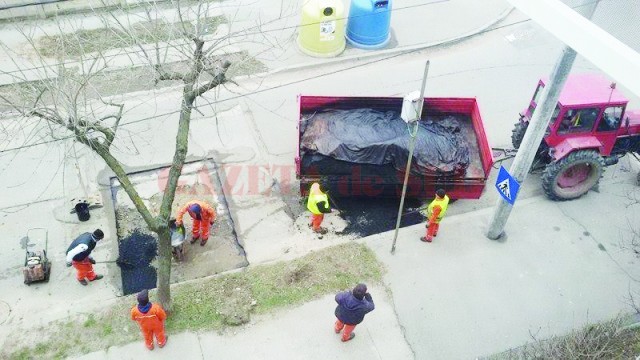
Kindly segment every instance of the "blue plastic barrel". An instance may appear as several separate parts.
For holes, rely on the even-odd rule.
[[[376,49],[381,48],[387,45],[390,39],[390,20],[392,4],[392,0],[352,0],[351,2],[346,34],[347,41],[353,46],[366,49]]]

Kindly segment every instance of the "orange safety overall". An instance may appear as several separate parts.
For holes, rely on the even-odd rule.
[[[83,281],[85,278],[92,282],[97,276],[94,271],[91,263],[89,257],[87,257],[80,261],[72,261],[73,266],[77,272],[76,277],[78,281]]]
[[[138,322],[145,341],[145,344],[148,349],[152,350],[154,346],[153,341],[153,337],[155,336],[159,347],[163,347],[166,343],[166,339],[164,331],[164,321],[166,318],[166,313],[160,305],[153,303],[150,309],[147,313],[142,313],[138,308],[138,306],[134,306],[131,310],[131,319]]]
[[[187,211],[193,220],[192,234],[192,238],[195,239],[201,238],[203,240],[208,240],[211,226],[216,218],[216,212],[211,206],[204,202],[198,201],[190,201],[181,208],[177,214],[176,219],[176,224],[181,225],[182,223],[184,215]],[[191,212],[189,207],[195,204],[199,205],[201,209],[200,215],[201,219],[197,220],[197,214]]]

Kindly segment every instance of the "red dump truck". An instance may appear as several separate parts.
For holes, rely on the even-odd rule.
[[[400,195],[409,151],[409,128],[400,116],[403,99],[398,97],[356,97],[300,96],[296,171],[301,193],[305,197],[311,183],[318,182],[333,195],[343,196],[388,197]],[[478,199],[482,194],[493,163],[492,151],[488,144],[476,98],[426,98],[416,135],[415,148],[407,192],[407,197],[422,198],[432,195],[437,188],[444,188],[452,199]]]

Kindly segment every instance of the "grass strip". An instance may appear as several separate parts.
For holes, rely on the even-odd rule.
[[[132,47],[137,44],[153,44],[157,42],[165,42],[180,39],[188,39],[194,31],[194,23],[188,21],[171,23],[161,20],[135,23],[128,30],[116,27],[109,27],[85,30],[81,29],[73,32],[41,37],[37,43],[37,51],[45,57],[56,58],[60,56],[80,56],[86,54],[120,48]],[[214,33],[218,26],[228,22],[224,16],[202,17],[200,26],[207,33]]]
[[[249,322],[251,314],[260,314],[301,304],[330,293],[352,288],[357,282],[380,283],[383,275],[383,267],[369,248],[361,244],[353,242],[332,247],[317,251],[292,261],[249,267],[240,272],[232,273],[177,285],[172,288],[173,309],[165,324],[168,334],[188,331],[219,330]],[[14,350],[0,354],[0,358],[21,359],[56,359],[105,349],[111,346],[143,340],[136,324],[128,318],[130,309],[136,302],[134,295],[121,298],[117,303],[102,312],[56,322],[39,329],[31,329],[32,333],[42,334],[37,337],[8,339],[6,349]],[[29,340],[28,344],[19,344],[19,340]],[[22,335],[27,333],[15,331]]]
[[[623,316],[618,316],[613,319],[587,325],[563,335],[555,336],[548,338],[538,338],[532,335],[532,340],[525,345],[486,357],[485,360],[542,359],[560,359],[583,360],[606,359],[637,359],[637,355],[640,351],[640,332],[638,328],[628,328],[629,317]]]

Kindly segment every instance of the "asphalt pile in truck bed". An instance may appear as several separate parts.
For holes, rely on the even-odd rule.
[[[409,129],[397,111],[382,111],[366,108],[348,110],[332,109],[310,114],[303,114],[301,144],[304,166],[322,166],[324,172],[336,174],[347,170],[341,162],[385,166],[391,165],[396,171],[404,171],[409,151]],[[430,116],[420,121],[415,145],[413,165],[411,170],[413,174],[426,176],[443,175],[451,176],[464,175],[470,161],[468,145],[460,132],[459,121],[454,115]]]

